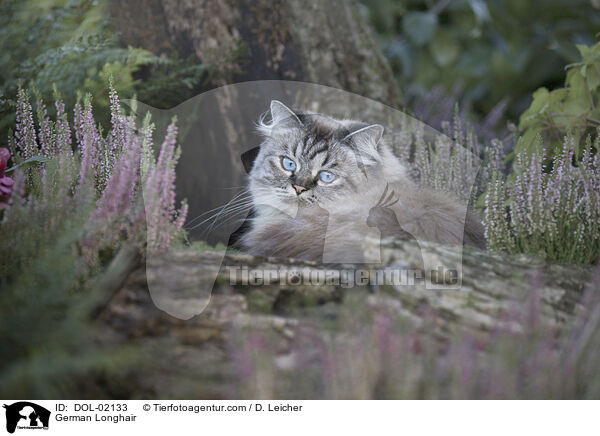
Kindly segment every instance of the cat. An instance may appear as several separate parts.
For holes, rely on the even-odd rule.
[[[259,119],[258,128],[264,139],[249,170],[248,188],[252,199],[253,213],[249,221],[249,230],[238,239],[238,248],[255,255],[296,258],[315,262],[336,263],[361,261],[363,242],[370,228],[377,227],[383,236],[430,241],[442,244],[464,244],[485,248],[483,227],[478,217],[467,211],[467,206],[459,202],[448,194],[421,187],[410,179],[406,167],[392,152],[383,139],[384,127],[351,120],[342,120],[311,112],[296,112],[275,99],[270,106],[270,121],[265,121],[267,114]]]

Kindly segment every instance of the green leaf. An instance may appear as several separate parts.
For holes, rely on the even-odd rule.
[[[11,172],[20,167],[25,167],[30,165],[34,163],[44,163],[48,161],[49,160],[48,158],[44,156],[39,155],[37,156],[33,156],[25,160],[10,168],[5,171],[7,173]]]
[[[403,17],[403,28],[406,35],[415,45],[422,46],[430,40],[434,33],[437,27],[438,19],[435,14],[428,12],[407,12]]]
[[[588,87],[590,92],[592,92],[596,91],[596,90],[600,84],[600,75],[596,69],[592,68],[591,68],[587,71],[586,78],[587,85]]]
[[[440,28],[435,34],[432,40],[430,41],[429,46],[431,53],[436,63],[441,67],[449,65],[457,58],[459,51],[459,44],[455,37],[449,32]]]
[[[576,46],[579,51],[581,55],[582,59],[586,60],[587,58],[591,56],[591,51],[592,53],[591,47],[581,44],[576,44]]]
[[[515,154],[522,153],[529,155],[533,154],[535,152],[543,152],[543,141],[541,135],[541,128],[529,128],[519,139],[515,147]]]
[[[567,81],[569,86],[569,90],[567,96],[564,101],[563,107],[563,111],[569,115],[576,116],[580,116],[590,110],[590,100],[585,78],[581,74],[578,70],[574,69],[569,71],[567,75]]]
[[[535,119],[546,110],[550,99],[550,93],[547,88],[543,87],[535,91],[533,95],[533,100],[530,106],[520,117],[519,124],[519,128],[526,128],[531,125],[531,121]]]

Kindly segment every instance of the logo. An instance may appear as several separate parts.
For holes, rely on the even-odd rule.
[[[6,428],[9,433],[14,433],[16,429],[48,429],[50,416],[51,412],[45,408],[34,403],[25,401],[21,401],[12,404],[3,406],[6,410]]]

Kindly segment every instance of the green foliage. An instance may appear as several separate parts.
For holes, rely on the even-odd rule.
[[[0,249],[3,254],[0,258],[0,337],[0,395],[5,398],[35,397],[44,398],[74,395],[72,383],[93,371],[114,371],[130,358],[125,350],[106,350],[93,340],[94,330],[88,318],[90,308],[97,302],[103,291],[95,280],[104,269],[100,266],[93,268],[83,262],[73,244],[82,237],[88,218],[95,208],[95,196],[82,194],[65,201],[77,179],[76,163],[73,157],[65,156],[46,163],[43,178],[39,168],[35,169],[36,176],[30,178],[27,190],[31,200],[22,203],[20,195],[6,212],[0,228]],[[23,180],[24,173],[17,171],[15,178]]]
[[[93,97],[93,103],[101,115],[99,122],[106,127],[108,120],[108,78],[112,76],[115,89],[123,98],[131,98],[135,95],[146,103],[163,107],[179,103],[183,95],[204,81],[209,71],[208,66],[200,64],[192,59],[179,59],[176,53],[169,57],[157,56],[146,50],[133,47],[121,47],[108,19],[107,10],[108,1],[80,0],[8,0],[0,3],[0,87],[2,91],[0,98],[0,135],[5,138],[9,127],[14,124],[14,108],[18,86],[29,88],[35,87],[45,101],[52,101],[54,84],[61,92],[61,96],[67,107],[73,107],[79,91],[89,92]],[[146,76],[144,81],[140,79],[142,73]]]
[[[600,55],[600,42],[592,46],[578,45],[577,47],[581,55],[581,61],[567,66],[567,73],[564,87],[550,91],[544,87],[538,89],[533,95],[533,100],[530,106],[520,117],[519,128],[523,130],[522,135],[518,141],[514,153],[526,153],[530,155],[535,152],[546,152],[550,157],[559,153],[562,145],[562,140],[567,133],[573,136],[576,148],[577,157],[581,156],[586,143],[586,137],[590,134],[595,132],[600,123]]]
[[[428,42],[432,37],[438,24],[438,16],[430,12],[424,12],[412,11],[410,12],[406,12],[403,16],[403,23],[402,23],[404,31],[410,41],[417,46],[422,46]]]
[[[48,161],[48,160],[49,159],[44,156],[39,155],[37,156],[33,156],[24,160],[13,166],[9,168],[4,171],[8,174],[12,172],[18,168],[25,168],[29,166],[33,165],[37,163],[44,163]]]
[[[589,0],[542,0],[538,1],[506,0],[461,0],[443,1],[399,0],[362,0],[368,19],[375,28],[380,45],[389,61],[401,87],[410,94],[424,95],[427,91],[440,84],[450,93],[458,87],[464,90],[464,102],[481,116],[485,116],[502,100],[509,99],[508,115],[515,120],[528,104],[530,92],[541,85],[554,86],[562,83],[563,65],[577,61],[576,44],[592,44],[600,26],[600,13]]]

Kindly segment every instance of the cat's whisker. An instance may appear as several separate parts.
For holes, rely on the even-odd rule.
[[[231,204],[251,198],[251,195],[246,195],[245,197],[239,198],[241,195],[248,194],[249,190],[244,190],[232,198],[229,202],[224,205],[221,205],[213,209],[204,212],[193,219],[187,222],[185,226],[190,225],[207,214],[224,208]]]
[[[207,234],[211,231],[219,219],[224,219],[232,214],[237,215],[242,211],[251,208],[252,200],[247,203],[241,204],[233,206],[218,213],[207,230]]]
[[[223,219],[231,215],[232,214],[236,214],[240,211],[246,210],[251,208],[253,204],[251,201],[250,202],[239,204],[229,208],[222,213],[220,217],[217,218],[222,219]]]
[[[241,186],[237,186],[229,187],[217,188],[220,189],[227,190],[232,189],[236,189],[245,188],[247,187],[243,185]]]
[[[244,218],[241,217],[240,214],[233,214],[226,219],[220,222],[212,228],[214,230],[218,229],[229,223],[235,222],[237,219],[240,223],[244,221]],[[246,210],[248,211],[251,209],[249,208]]]
[[[199,223],[198,223],[191,227],[187,229],[193,230],[214,219],[218,219],[221,215],[226,214],[234,208],[244,206],[248,206],[252,204],[251,200],[246,199],[247,203],[245,202],[240,202],[233,204],[227,209],[220,208],[218,212],[210,216]]]
[[[226,208],[231,205],[250,199],[252,196],[248,192],[248,190],[244,190],[235,196],[225,204],[217,207],[213,209],[206,211],[187,223],[188,225],[193,223],[207,214],[215,211],[222,210]]]
[[[195,222],[204,217],[208,214],[211,213],[218,212],[222,211],[224,206],[220,206],[218,207],[210,210],[203,213],[199,215],[193,219],[187,222],[185,228],[187,229],[191,229],[195,228],[200,225],[201,225],[207,221],[211,220],[215,215],[214,214],[210,216],[200,223],[193,225]],[[236,202],[233,205],[241,204]],[[194,225],[191,227],[189,226]]]
[[[242,201],[232,204],[227,207],[222,209],[211,217],[209,220],[212,219],[217,219],[219,218],[227,215],[233,211],[237,210],[237,209],[251,205],[254,201],[250,199],[245,199],[247,200]]]

